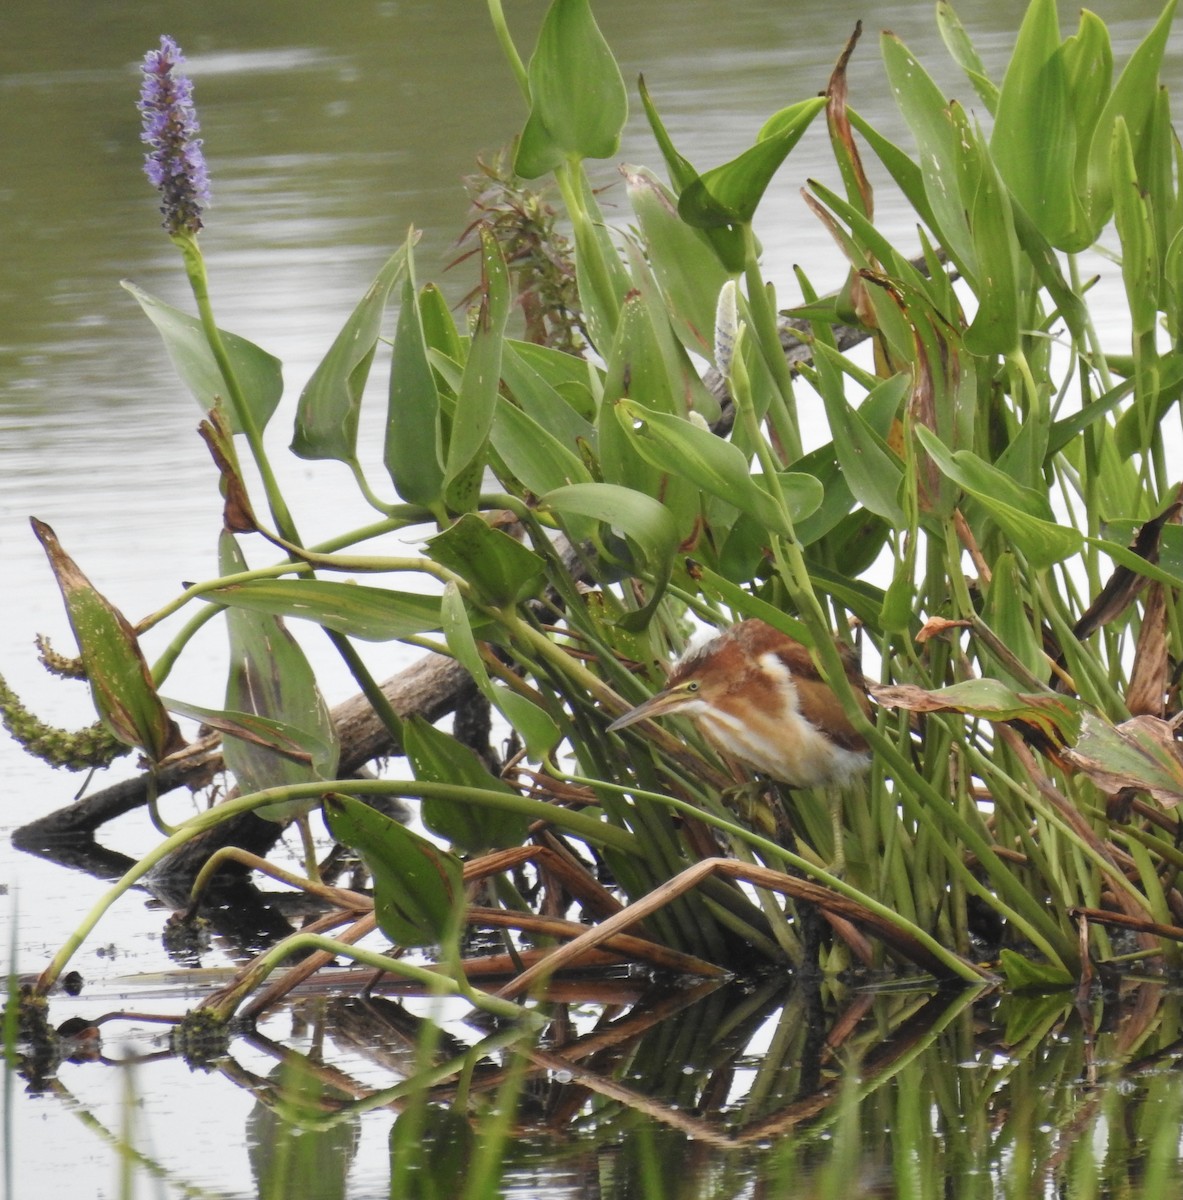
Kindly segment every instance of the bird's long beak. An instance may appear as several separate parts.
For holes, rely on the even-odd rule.
[[[607,728],[608,732],[617,731],[645,719],[655,717],[680,710],[687,702],[687,697],[678,690],[661,691],[616,719]]]

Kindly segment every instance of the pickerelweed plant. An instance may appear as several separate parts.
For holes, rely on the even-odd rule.
[[[362,854],[373,880],[372,910],[340,941],[319,933],[296,934],[206,1007],[224,1017],[293,949],[342,954],[419,979],[423,969],[350,943],[375,924],[399,947],[441,945],[441,973],[423,977],[500,1015],[562,966],[608,954],[699,974],[819,960],[828,971],[890,962],[972,982],[990,977],[974,960],[997,953],[1012,982],[1068,983],[1123,960],[1107,928],[1131,930],[1129,950],[1174,965],[1183,933],[1179,804],[1183,765],[1173,738],[1181,630],[1174,592],[1183,580],[1177,489],[1166,430],[1183,387],[1183,156],[1159,80],[1174,0],[1120,71],[1104,24],[1088,11],[1063,39],[1054,0],[1033,0],[1000,82],[989,78],[952,8],[938,5],[944,38],[977,94],[972,106],[945,97],[897,36],[880,39],[889,81],[916,146],[895,145],[846,103],[853,38],[821,95],[775,112],[735,159],[702,172],[679,153],[642,81],[639,94],[669,177],[622,166],[634,225],[614,230],[584,164],[615,158],[629,92],[586,0],[554,0],[526,64],[496,0],[491,18],[528,108],[513,170],[522,181],[554,178],[568,220],[574,259],[528,259],[575,274],[582,354],[512,336],[514,297],[531,293],[533,272],[504,252],[515,226],[540,210],[510,205],[479,225],[480,283],[469,322],[457,322],[432,284],[420,284],[413,234],[382,267],[300,396],[291,451],[303,459],[343,461],[377,514],[373,524],[306,547],[263,451],[262,433],[279,400],[279,364],[261,349],[217,329],[197,237],[208,195],[181,58],[173,42],[148,56],[143,111],[167,228],[182,253],[199,315],[191,317],[133,288],[206,416],[201,428],[222,478],[221,574],[131,627],[85,580],[46,527],[38,527],[60,579],[88,678],[105,727],[160,771],[183,741],[170,714],[196,717],[220,732],[238,795],[170,831],[95,910],[41,977],[45,990],[114,897],[198,834],[247,810],[281,821],[319,805],[334,836]],[[693,624],[761,617],[809,647],[875,755],[870,782],[851,787],[836,836],[831,804],[810,792],[735,787],[736,774],[690,731],[605,734],[613,717],[658,686]],[[849,275],[836,293],[798,275],[803,300],[787,323],[765,278],[752,219],[773,176],[802,138],[826,127],[842,183],[807,182],[811,209],[849,260]],[[400,719],[367,670],[357,641],[398,639],[454,657],[522,749],[496,772],[476,752],[420,717]],[[339,742],[314,678],[284,619],[312,620],[328,631],[410,769],[376,781],[337,772]],[[200,624],[220,617],[232,645],[225,709],[219,713],[160,696],[170,666]],[[1129,306],[1130,353],[1104,349],[1090,314],[1079,255],[1097,245],[1118,262]],[[469,985],[456,932],[466,922],[525,929],[512,950],[520,971],[497,997]],[[389,478],[367,479],[358,457],[359,409],[376,356],[391,353],[383,461]],[[875,224],[868,155],[915,210],[917,242],[897,248]],[[877,658],[876,719],[861,712],[831,635],[852,636]],[[420,557],[369,557],[353,547],[391,529],[432,526]],[[433,841],[401,826],[363,800],[372,795],[417,797]],[[191,614],[151,669],[136,636],[177,614]],[[806,453],[797,397],[820,396],[828,438]],[[261,516],[237,466],[244,442],[261,476],[268,517]],[[279,550],[261,568],[248,566],[244,546]],[[318,891],[356,914],[369,897]],[[402,590],[388,581],[408,572],[436,585]],[[497,912],[465,901],[484,880]],[[781,805],[793,836],[774,840]],[[387,307],[398,307],[389,341],[381,335]]]

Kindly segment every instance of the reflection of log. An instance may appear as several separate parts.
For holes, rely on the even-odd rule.
[[[114,785],[27,824],[12,834],[16,846],[53,857],[53,842],[67,836],[92,835],[100,826],[146,802],[150,778],[144,774]],[[416,712],[433,721],[451,711],[471,680],[462,667],[441,655],[429,654],[385,682],[381,688],[400,717]],[[341,745],[340,775],[347,777],[372,760],[401,752],[363,695],[358,695],[333,708]],[[263,855],[277,839],[281,827],[247,813],[244,817],[224,824],[195,839],[170,862],[170,867],[187,875],[221,845],[237,845]],[[198,742],[159,773],[155,784],[159,795],[183,786],[198,788],[206,785],[223,767],[219,740],[214,736]]]

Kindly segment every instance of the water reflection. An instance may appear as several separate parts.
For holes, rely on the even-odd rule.
[[[462,186],[478,151],[499,147],[519,128],[523,109],[476,0],[291,0],[281,7],[214,0],[182,9],[161,0],[8,4],[0,47],[0,225],[6,236],[0,291],[0,669],[39,710],[64,725],[93,719],[83,694],[47,679],[31,658],[32,634],[46,630],[66,647],[70,640],[49,573],[24,521],[30,511],[53,523],[99,585],[135,618],[173,597],[180,581],[212,573],[220,508],[206,453],[193,435],[198,412],[176,381],[155,335],[117,281],[126,276],[173,303],[188,304],[175,253],[158,229],[154,197],[139,172],[136,62],[165,30],[190,53],[217,199],[205,242],[220,321],[285,359],[288,397],[270,437],[277,452],[286,444],[293,398],[376,268],[412,222],[424,227],[421,276],[439,275],[455,297],[469,284],[443,272],[466,216]],[[730,159],[776,107],[820,88],[856,18],[868,25],[852,74],[852,99],[891,136],[904,136],[878,67],[874,30],[892,27],[953,91],[969,94],[939,42],[928,4],[752,0],[723,9],[713,0],[596,0],[596,10],[630,83],[642,69],[676,142],[700,166]],[[1112,1093],[1089,1095],[1076,1111],[1076,1143],[1055,1143],[1051,1096],[1070,1097],[1088,1070],[1086,1041],[1049,1042],[1036,1058],[1013,1062],[1011,1048],[1075,1021],[1058,998],[1044,1015],[1032,1006],[958,1011],[929,1060],[900,1068],[898,1095],[879,1115],[871,1161],[891,1162],[887,1118],[903,1116],[927,1132],[935,1111],[957,1135],[941,1154],[989,1176],[1007,1151],[1015,1162],[1084,1164]],[[550,1109],[551,1128],[532,1130],[550,1161],[513,1166],[509,1179],[561,1181],[564,1157],[620,1178],[723,1169],[710,1154],[689,1153],[684,1129],[631,1123],[624,1110],[588,1100],[589,1082],[541,1072],[530,1080]],[[838,255],[803,212],[795,190],[807,175],[834,176],[821,136],[804,142],[771,192],[759,228],[777,284],[790,296],[793,261],[824,288],[840,270]],[[17,965],[36,970],[101,887],[13,855],[3,839],[0,878],[23,883]],[[217,1161],[229,1128],[237,1139],[247,1112],[175,1062],[143,1069],[137,1087],[184,1096],[182,1111],[153,1116],[159,1142]],[[65,802],[77,781],[52,775],[0,738],[0,763],[7,789],[3,832]],[[352,492],[343,469],[290,462],[284,481],[298,499],[298,518],[312,535],[350,520]],[[127,906],[116,959],[79,955],[85,975],[95,981],[159,962],[160,912]],[[715,1087],[730,1077],[790,1103],[804,1068],[782,1058],[765,1067],[764,1047],[717,1067]],[[989,69],[1009,55],[1024,0],[963,7]],[[1161,1102],[1153,1054],[1170,1055],[1174,1017],[1142,991],[1124,997],[1162,1038],[1147,1042],[1139,1115]],[[1158,0],[1100,4],[1120,58],[1144,32]],[[209,638],[206,672],[177,684],[196,703],[218,704],[220,640]],[[60,1195],[60,1163],[21,1160],[24,1194]],[[30,1145],[78,1142],[70,1117],[38,1110]],[[639,114],[634,113],[620,158],[654,164],[658,158]],[[887,234],[909,244],[909,214],[881,192],[878,212]],[[539,0],[506,6],[527,44],[545,6]],[[331,700],[353,688],[316,647]],[[703,1100],[705,1074],[686,1098],[669,1078],[671,1113]],[[966,1125],[953,1124],[947,1091],[968,1097]],[[554,1149],[553,1129],[578,1112],[568,1145]],[[83,1066],[62,1071],[90,1106]],[[108,1157],[86,1148],[75,1162],[108,1171]],[[783,1154],[787,1164],[817,1160],[817,1144]],[[156,835],[134,827],[124,848],[143,850]],[[735,1022],[752,998],[738,997],[717,1021]],[[1164,74],[1179,80],[1178,32]],[[118,1099],[93,1100],[117,1125]],[[607,193],[608,211],[624,221],[623,198]],[[819,1086],[826,1063],[817,1052],[810,1067]],[[225,1194],[243,1194],[244,1164]],[[683,1043],[669,1035],[662,1054],[682,1053]],[[601,1135],[617,1119],[620,1141]],[[861,1026],[867,1049],[879,1034]],[[709,1053],[691,1067],[707,1072]]]
[[[289,1195],[292,1178],[302,1179],[300,1194],[321,1196],[594,1194],[603,1197],[739,1195],[863,1196],[1171,1194],[1179,1184],[1180,1097],[1170,1074],[1180,1063],[1179,998],[1157,983],[1131,982],[1077,1004],[1069,993],[1001,997],[988,991],[860,990],[835,981],[665,988],[634,980],[555,983],[548,998],[549,1025],[538,1038],[513,1029],[489,1032],[447,1017],[435,1001],[395,988],[387,994],[341,1000],[309,992],[274,1013],[255,1031],[205,1053],[189,1045],[189,1065],[204,1070],[200,1093],[225,1113],[227,1146],[246,1146],[261,1197]],[[109,1059],[93,1043],[72,1072],[36,1084],[72,1101],[95,1135],[110,1133],[111,1110],[96,1100],[96,1072],[110,1079],[136,1060],[135,1086],[156,1092],[177,1063],[131,1018],[138,1049]],[[158,1133],[172,1118],[155,1103],[132,1141],[140,1168],[182,1193],[245,1194],[227,1173],[239,1151],[210,1160]],[[105,1042],[116,1039],[114,1018],[101,1032]]]

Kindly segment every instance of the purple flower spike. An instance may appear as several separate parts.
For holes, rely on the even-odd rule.
[[[152,148],[145,158],[145,174],[162,195],[163,227],[172,235],[194,235],[202,228],[201,213],[210,203],[208,173],[198,134],[199,127],[192,99],[192,82],[180,69],[186,60],[171,37],[161,36],[160,49],[147,52],[141,69],[144,77],[138,107],[142,115],[144,128],[140,139]]]

